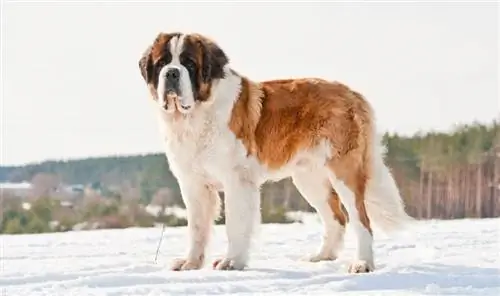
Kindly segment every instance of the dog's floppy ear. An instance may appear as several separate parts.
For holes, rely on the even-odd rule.
[[[223,68],[229,61],[226,55],[220,47],[216,44],[210,41],[202,40],[201,44],[203,52],[203,58],[202,77],[204,82],[208,82],[212,79],[224,78],[224,72]]]
[[[153,67],[151,58],[151,54],[152,46],[149,46],[143,54],[140,59],[138,64],[143,78],[147,83],[149,83],[152,77],[152,73]]]

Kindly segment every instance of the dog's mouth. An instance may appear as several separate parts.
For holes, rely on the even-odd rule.
[[[166,95],[167,99],[177,99],[179,96],[178,92],[173,89],[170,89],[166,91]]]
[[[175,90],[170,90],[166,92],[164,109],[168,111],[173,111],[173,109],[177,109],[179,112],[184,113],[192,109],[193,106],[190,104],[186,104],[183,99],[183,97],[178,94]]]

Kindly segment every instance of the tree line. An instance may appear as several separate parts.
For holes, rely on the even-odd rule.
[[[500,125],[496,120],[488,124],[476,123],[461,125],[448,132],[422,132],[407,137],[396,133],[384,133],[383,142],[387,147],[386,162],[391,169],[411,215],[418,218],[438,218],[447,219],[469,217],[500,217]],[[105,157],[68,161],[50,161],[22,166],[0,168],[0,180],[15,182],[26,180],[31,181],[38,173],[46,173],[58,176],[61,182],[68,184],[87,184],[97,182],[114,194],[134,196],[144,204],[148,204],[157,199],[167,198],[171,204],[182,205],[178,184],[171,172],[164,154],[156,154],[116,157]],[[264,184],[262,192],[262,201],[267,205],[288,210],[312,210],[303,199],[289,178],[276,183]]]

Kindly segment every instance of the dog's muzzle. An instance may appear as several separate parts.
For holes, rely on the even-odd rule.
[[[165,87],[166,95],[169,96],[180,96],[179,89],[180,74],[180,70],[177,68],[171,68],[169,69],[168,69],[165,75]]]
[[[176,67],[173,67],[166,69],[164,74],[163,95],[165,99],[165,104],[164,108],[168,111],[173,107],[182,113],[188,112],[193,106],[192,102],[186,99],[181,89],[181,76],[182,74],[180,69]]]

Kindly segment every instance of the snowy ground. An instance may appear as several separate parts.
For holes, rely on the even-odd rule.
[[[172,272],[168,270],[170,260],[184,253],[185,228],[166,229],[159,257],[158,264],[153,263],[161,228],[145,229],[105,230],[35,235],[0,236],[2,249],[0,285],[1,295],[165,295],[218,295],[227,294],[250,295],[432,295],[500,295],[499,254],[500,219],[419,222],[414,234],[388,238],[379,235],[374,243],[377,271],[370,274],[351,275],[346,273],[347,265],[354,252],[352,232],[348,231],[345,251],[336,262],[309,263],[300,260],[302,256],[315,250],[320,242],[321,228],[314,218],[309,217],[306,223],[290,225],[264,225],[249,268],[243,271],[212,271],[208,264],[203,270],[187,272]],[[208,256],[209,262],[224,252],[226,239],[223,226],[217,226]]]

